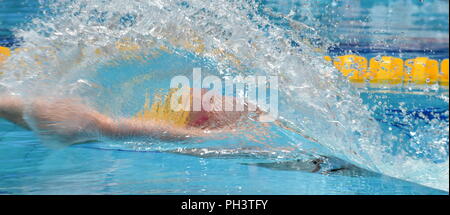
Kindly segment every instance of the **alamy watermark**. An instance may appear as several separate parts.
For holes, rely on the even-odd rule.
[[[259,122],[274,122],[278,117],[278,76],[248,76],[244,77],[240,76],[234,77],[230,76],[220,77],[210,75],[203,78],[202,73],[200,68],[194,68],[192,78],[192,84],[188,77],[184,76],[176,76],[171,79],[170,88],[175,90],[171,97],[171,101],[170,106],[173,111],[246,111],[259,113]]]

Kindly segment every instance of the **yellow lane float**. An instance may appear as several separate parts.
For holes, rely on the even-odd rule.
[[[409,83],[420,84],[434,84],[439,81],[438,80],[439,69],[439,65],[438,61],[429,59],[425,57],[419,57],[414,59],[410,59],[405,62],[406,70],[405,78],[405,82]]]
[[[335,58],[334,61],[334,65],[344,76],[348,77],[351,82],[358,83],[362,83],[367,78],[368,62],[366,58],[354,55],[348,55],[344,56],[340,56]]]
[[[1,63],[7,59],[7,56],[8,58],[11,54],[11,53],[10,49],[6,47],[1,47],[0,45],[0,63]]]
[[[11,52],[9,48],[3,47],[0,46],[0,70],[2,66],[2,64],[11,54]],[[0,71],[0,75],[4,74],[2,73],[4,72]]]
[[[393,57],[384,56],[380,58],[372,58],[370,61],[370,72],[368,76],[370,79],[370,83],[383,84],[401,84],[404,79],[404,63],[402,59]]]
[[[426,57],[420,57],[413,59],[408,59],[404,61],[402,59],[388,56],[377,57],[370,59],[369,64],[367,59],[363,57],[355,55],[345,55],[332,58],[326,55],[324,59],[333,63],[336,68],[353,83],[359,83],[366,82],[377,84],[388,84],[392,85],[403,84],[413,84],[420,85],[429,84],[429,85],[438,83],[442,86],[448,86],[449,72],[448,74],[449,68],[448,59],[443,60],[439,70],[439,62],[436,60],[430,59]]]

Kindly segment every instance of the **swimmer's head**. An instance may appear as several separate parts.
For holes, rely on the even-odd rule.
[[[167,95],[157,94],[154,99],[153,104],[150,105],[150,99],[146,97],[146,101],[142,110],[136,114],[135,118],[141,120],[158,120],[165,121],[171,123],[175,126],[186,127],[189,122],[189,111],[180,110],[175,112],[171,106],[171,101],[176,91],[175,89],[171,89]]]

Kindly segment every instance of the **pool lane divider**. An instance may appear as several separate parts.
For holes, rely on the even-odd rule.
[[[353,83],[389,84],[390,85],[410,84],[421,85],[431,85],[438,84],[442,86],[449,86],[449,65],[448,59],[442,60],[440,63],[436,60],[430,59],[426,57],[416,57],[418,58],[404,60],[399,58],[388,56],[379,56],[369,59],[356,55],[346,55],[342,56],[338,56],[333,58],[328,56],[324,57],[327,61],[332,62],[337,69]]]
[[[368,82],[374,84],[384,84],[397,85],[404,84],[431,85],[438,84],[442,86],[449,86],[449,65],[448,59],[442,60],[440,63],[436,60],[430,59],[426,57],[419,57],[412,59],[403,60],[399,58],[387,56],[380,56],[369,59],[356,55],[345,55],[332,58],[328,56],[324,57],[327,61],[332,62],[337,69],[353,83],[364,83]]]
[[[9,48],[0,46],[0,68],[1,70],[2,62],[6,61],[6,60],[10,55],[11,57],[11,52]],[[4,74],[3,73],[0,69],[0,75]]]
[[[449,60],[447,59],[440,61],[434,60],[427,57],[416,57],[418,58],[404,60],[399,58],[388,56],[379,56],[369,59],[356,55],[345,55],[335,57],[325,56],[324,59],[330,62],[345,76],[353,83],[365,83],[389,85],[416,84],[414,85],[432,85],[437,84],[448,87],[449,85]],[[0,69],[2,64],[11,54],[11,50],[6,47],[0,47]],[[126,47],[126,50],[134,50],[139,49],[134,47]],[[120,50],[123,51],[123,47],[116,47]],[[0,76],[2,73],[0,70]]]

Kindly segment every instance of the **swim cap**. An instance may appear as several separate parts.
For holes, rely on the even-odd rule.
[[[147,96],[143,109],[136,114],[135,119],[144,120],[159,120],[169,122],[175,126],[186,127],[189,122],[189,118],[190,112],[182,110],[178,111],[174,111],[171,107],[171,101],[172,97],[177,90],[178,89],[170,89],[167,95],[163,96],[159,94],[156,94],[152,105],[150,107],[150,100]]]

